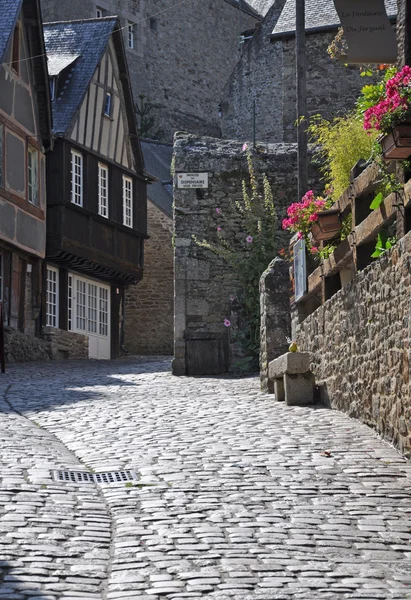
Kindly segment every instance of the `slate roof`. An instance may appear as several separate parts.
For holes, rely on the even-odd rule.
[[[21,9],[22,0],[0,0],[1,17],[0,20],[0,60],[2,61],[8,45],[11,35],[14,30],[14,26]]]
[[[273,6],[274,2],[274,0],[248,0],[248,4],[260,15],[264,17],[272,6]]]
[[[172,177],[170,173],[172,160],[173,148],[172,144],[168,144],[146,140],[141,142],[146,170],[158,180],[147,187],[147,194],[150,200],[161,210],[171,218],[172,214],[173,195],[172,188]]]
[[[335,8],[333,0],[306,0],[306,31],[312,30],[330,28],[340,25],[340,21]],[[296,18],[295,14],[296,0],[287,0],[287,1],[273,31],[272,37],[280,37],[287,34],[294,34]],[[385,4],[388,16],[394,18],[397,14],[397,0],[385,0]]]
[[[66,132],[78,107],[82,101],[92,78],[105,50],[110,37],[118,23],[116,16],[103,18],[64,22],[46,23],[44,27],[44,35],[47,55],[50,56],[52,68],[54,69],[59,54],[63,58],[69,56],[78,55],[77,60],[70,62],[71,66],[62,71],[60,75],[58,90],[58,98],[53,103],[53,128],[54,132],[61,135]]]
[[[72,64],[80,55],[78,54],[48,54],[47,58],[48,70],[50,76],[55,76],[59,75],[62,71]]]

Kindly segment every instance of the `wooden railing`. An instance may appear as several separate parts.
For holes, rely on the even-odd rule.
[[[360,271],[373,262],[371,255],[375,249],[377,236],[385,228],[396,220],[398,238],[407,233],[406,215],[411,210],[411,181],[407,182],[402,191],[392,193],[386,197],[377,209],[370,209],[370,205],[375,196],[378,185],[378,167],[373,164],[366,169],[347,189],[335,204],[334,207],[339,209],[343,219],[351,213],[352,219],[351,231],[345,240],[339,243],[333,254],[308,275],[307,293],[296,302],[302,304],[311,302],[311,312],[315,307],[315,302],[318,306],[323,303],[354,278],[356,272]]]

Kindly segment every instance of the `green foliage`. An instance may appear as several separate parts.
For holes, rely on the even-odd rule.
[[[382,192],[379,192],[374,199],[371,204],[369,208],[372,210],[378,209],[384,199],[384,196]]]
[[[247,151],[247,158],[249,181],[242,183],[242,200],[233,202],[233,215],[226,215],[218,208],[216,209],[218,236],[218,243],[213,243],[193,237],[197,245],[210,251],[223,259],[232,269],[240,285],[240,291],[233,302],[239,326],[232,332],[232,339],[240,345],[245,356],[234,366],[244,371],[256,368],[258,364],[260,340],[260,310],[259,283],[261,275],[278,252],[277,234],[278,226],[277,216],[270,184],[264,173],[261,182],[257,181],[250,151]],[[241,232],[229,225],[233,221],[241,223]]]
[[[374,253],[370,256],[373,258],[378,258],[386,251],[392,248],[392,247],[397,241],[396,235],[390,237],[387,231],[383,230],[378,234],[377,241]]]
[[[322,171],[326,182],[332,189],[332,197],[335,201],[350,184],[350,172],[354,165],[361,159],[368,160],[371,156],[377,135],[374,131],[371,135],[364,130],[362,122],[354,112],[347,115],[328,121],[319,115],[313,117],[309,130],[312,141],[319,145],[317,154],[323,163]]]
[[[373,84],[369,84],[363,87],[360,95],[356,102],[356,114],[362,119],[366,111],[373,106],[379,103],[384,96],[386,83],[390,79],[397,73],[397,69],[394,65],[385,70],[384,76],[377,82]],[[360,74],[363,76],[372,76],[374,71],[364,71]]]

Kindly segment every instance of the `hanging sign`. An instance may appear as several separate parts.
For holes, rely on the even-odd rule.
[[[304,240],[298,240],[294,246],[294,270],[295,292],[295,301],[297,301],[305,295],[307,291],[307,282],[306,259],[306,246]]]
[[[208,173],[178,173],[177,176],[177,188],[183,189],[208,188]]]
[[[396,34],[387,15],[384,0],[334,0],[335,7],[341,22],[348,47],[348,54],[341,59],[345,63],[376,64],[396,64],[398,52]]]

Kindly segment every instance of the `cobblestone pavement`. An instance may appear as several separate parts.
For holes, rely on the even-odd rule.
[[[350,598],[375,600],[411,598],[411,465],[362,425],[337,412],[319,408],[289,408],[258,392],[258,379],[200,378],[172,378],[167,359],[126,360],[106,363],[55,363],[14,367],[0,381],[0,600],[117,599],[147,600],[200,598],[285,600],[292,598],[306,600]],[[108,484],[54,482],[50,474],[55,468],[98,472],[134,468],[140,479],[134,483]]]

